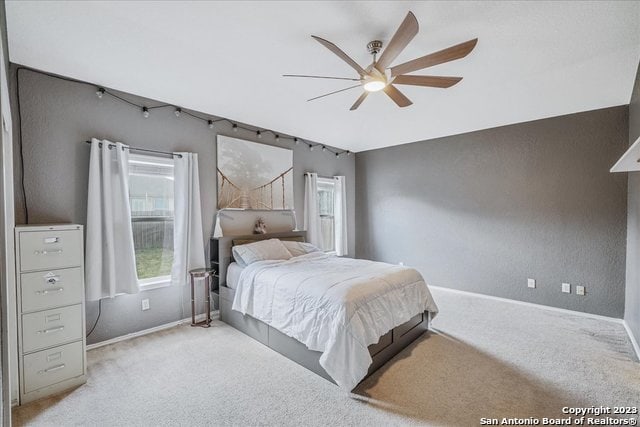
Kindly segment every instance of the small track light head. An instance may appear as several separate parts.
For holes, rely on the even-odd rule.
[[[148,108],[146,107],[142,107],[142,114],[145,119],[149,117],[150,114]]]
[[[96,92],[97,97],[101,100],[105,93],[105,89],[103,88],[98,88],[98,90]]]
[[[233,124],[232,127],[233,132],[237,132],[238,128],[237,124]]]
[[[214,124],[212,120],[208,120],[208,125],[209,129],[213,129],[214,128]]]
[[[176,108],[175,113],[174,111],[175,116],[179,118],[181,116],[181,112],[182,112],[181,108],[177,107],[179,108]]]
[[[262,137],[261,131],[257,130],[259,131],[256,131],[257,138],[261,139]]]

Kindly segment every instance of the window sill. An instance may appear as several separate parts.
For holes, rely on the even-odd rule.
[[[161,278],[148,279],[144,279],[138,282],[139,284],[139,288],[141,292],[161,288],[167,287],[171,285],[171,277],[159,277]]]

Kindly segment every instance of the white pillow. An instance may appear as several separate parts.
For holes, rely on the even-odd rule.
[[[321,250],[313,245],[309,243],[294,241],[282,241],[285,247],[286,247],[293,257],[295,257],[303,255],[314,252],[320,252]]]
[[[279,239],[275,239],[264,240],[242,245],[234,246],[232,251],[235,261],[240,265],[245,267],[257,261],[270,260],[287,260],[291,258],[291,254]]]

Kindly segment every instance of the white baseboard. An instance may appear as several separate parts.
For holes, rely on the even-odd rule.
[[[627,322],[623,320],[623,324],[626,330],[631,342],[636,354],[636,356],[640,362],[640,347],[638,343]]]
[[[520,305],[538,308],[553,311],[601,320],[622,324],[623,323],[623,319],[616,318],[583,312],[560,308],[539,304],[510,299],[506,298],[487,295],[473,292],[447,288],[443,287],[429,285],[429,288],[432,288],[448,292],[464,294],[476,296],[482,298],[510,303]]]
[[[92,344],[86,345],[87,351],[88,351],[108,345],[146,335],[163,330],[184,324],[191,324],[191,317],[168,323],[151,328],[135,332],[107,340]],[[212,320],[216,320],[219,316],[219,311],[218,310],[210,312]],[[200,314],[195,317],[197,322],[205,319],[205,314]]]
[[[492,296],[478,293],[447,288],[437,286],[429,285],[429,287],[447,292],[470,295],[482,298],[542,309],[606,321],[617,323],[623,325],[628,335],[637,357],[640,361],[640,347],[628,324],[622,319],[582,312],[532,303]],[[87,351],[111,344],[138,337],[177,326],[183,324],[192,322],[190,317],[183,319],[125,335],[97,343],[87,345]],[[217,319],[219,316],[219,311],[215,310],[211,314],[212,319]],[[196,321],[203,320],[205,315],[201,314],[196,317]]]

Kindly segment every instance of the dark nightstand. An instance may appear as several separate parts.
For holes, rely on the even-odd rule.
[[[189,271],[191,290],[191,303],[192,319],[191,326],[209,327],[211,322],[211,298],[210,294],[211,290],[210,283],[210,278],[216,274],[216,270],[207,268],[201,268]],[[205,283],[205,302],[206,316],[205,320],[198,322],[195,321],[195,279],[204,279]]]

